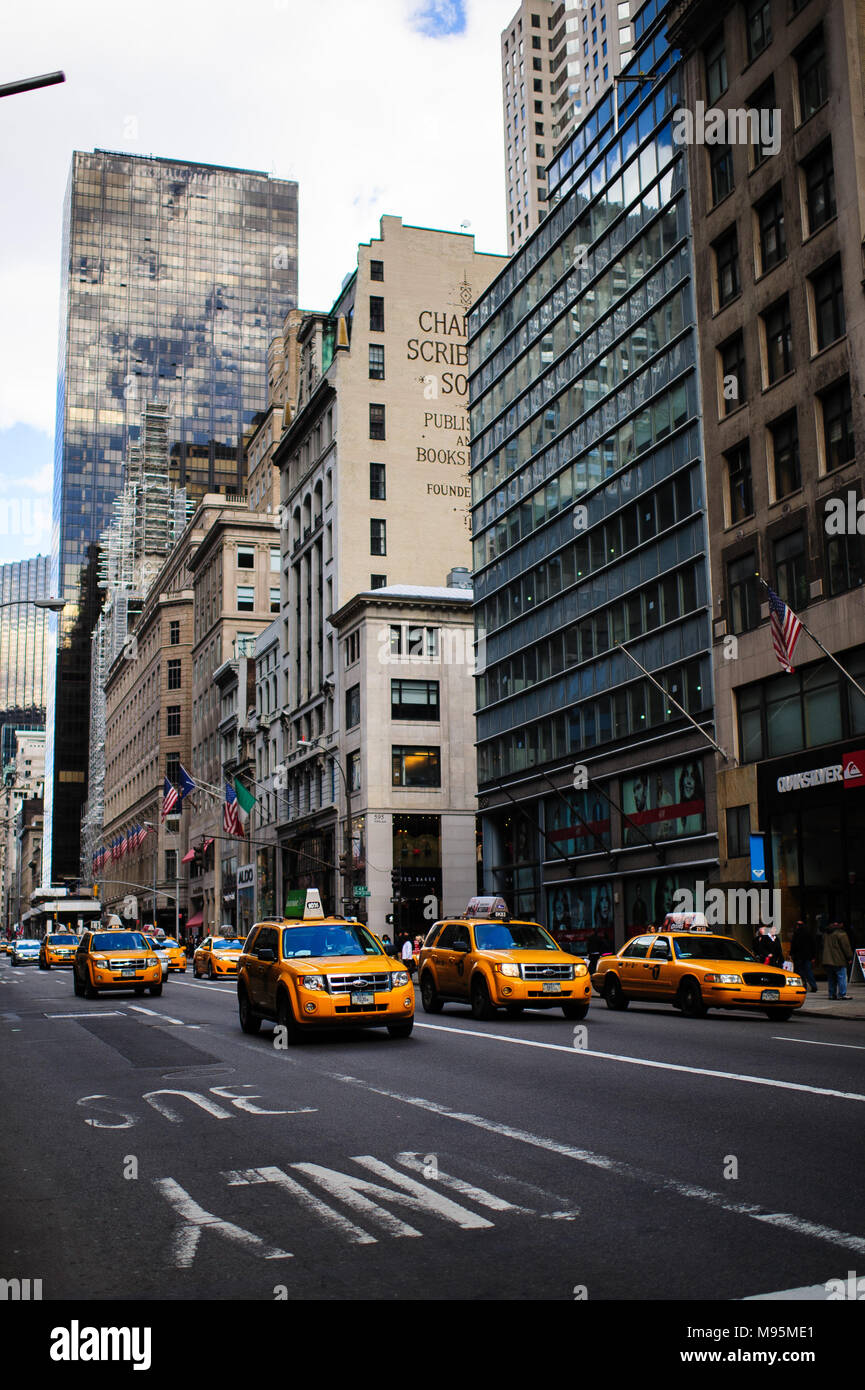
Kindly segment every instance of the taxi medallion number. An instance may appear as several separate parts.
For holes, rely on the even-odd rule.
[[[771,1002],[779,1000],[780,996],[779,991],[774,989],[764,989],[761,994],[761,1000]]]

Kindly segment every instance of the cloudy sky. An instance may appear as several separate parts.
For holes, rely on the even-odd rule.
[[[300,182],[299,270],[301,306],[328,307],[356,259],[356,244],[376,234],[382,213],[400,214],[407,223],[457,229],[467,222],[480,251],[505,252],[499,39],[517,0],[243,0],[152,0],[144,7],[109,0],[4,0],[0,83],[62,68],[67,83],[0,101],[0,173],[3,192],[0,234],[0,563],[49,550],[62,203],[72,150],[98,147],[259,169]]]

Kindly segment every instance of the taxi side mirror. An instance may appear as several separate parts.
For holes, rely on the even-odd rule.
[[[465,939],[460,939],[453,942],[452,949],[458,952],[468,953],[470,950],[470,943]]]
[[[261,947],[256,953],[257,958],[262,961],[267,963],[276,961],[276,955],[272,948],[268,947]]]

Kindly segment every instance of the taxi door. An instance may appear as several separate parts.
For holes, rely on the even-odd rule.
[[[438,989],[441,994],[458,998],[468,998],[468,951],[453,949],[456,942],[464,942],[471,946],[468,925],[460,922],[452,922],[445,925],[436,942],[434,949]]]
[[[649,952],[655,937],[649,935],[635,938],[619,958],[619,975],[621,984],[626,995],[649,993],[649,984],[651,977],[651,969],[648,959]]]
[[[671,938],[661,936],[654,939],[647,963],[646,986],[652,996],[667,1000],[674,998],[678,988],[678,968],[673,956]]]
[[[271,1012],[275,1012],[275,990],[279,952],[279,933],[276,927],[261,927],[251,945],[251,952],[245,964],[250,1000],[253,1006]],[[271,959],[261,959],[261,951],[271,952]]]

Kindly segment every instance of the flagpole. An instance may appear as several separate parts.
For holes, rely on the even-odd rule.
[[[854,687],[865,700],[865,691],[847,670],[813,633],[805,624],[797,612],[795,616],[801,627],[818,647],[841,672]],[[770,588],[767,582],[759,573],[755,571],[755,576],[768,592]]]
[[[729,762],[729,756],[725,751],[664,688],[655,678],[622,643],[618,643],[615,648],[625,653],[630,659],[662,694],[665,700],[674,705],[689,722],[713,747],[723,758],[725,762]]]

